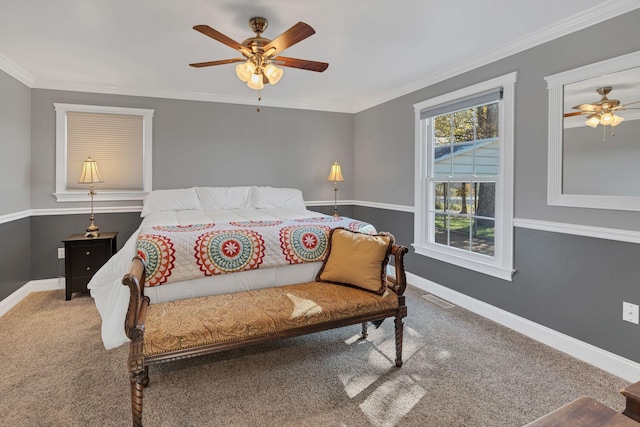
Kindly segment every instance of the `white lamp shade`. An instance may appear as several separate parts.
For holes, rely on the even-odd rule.
[[[594,115],[586,120],[585,123],[587,125],[593,128],[596,128],[600,122],[600,118]]]
[[[282,69],[277,67],[272,64],[268,64],[264,69],[264,73],[267,78],[268,79],[270,84],[275,85],[281,78],[283,74],[283,70]]]
[[[88,159],[83,162],[83,167],[80,179],[79,179],[78,183],[87,184],[100,183],[104,182],[101,177],[96,162],[89,157]]]
[[[239,79],[247,83],[255,71],[255,65],[249,61],[241,63],[236,66],[236,73]]]
[[[614,127],[621,123],[624,119],[624,117],[620,116],[614,114],[613,116],[613,120],[611,124],[611,126],[615,126]]]
[[[602,114],[600,118],[600,124],[602,124],[604,126],[612,125],[610,124],[613,122],[614,118],[612,113],[607,112],[607,113]]]
[[[247,83],[248,87],[249,87],[256,90],[260,90],[264,88],[263,78],[262,74],[252,74],[251,77]]]

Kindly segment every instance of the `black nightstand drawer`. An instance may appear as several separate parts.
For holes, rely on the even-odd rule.
[[[98,241],[97,243],[72,245],[69,256],[71,257],[72,263],[78,260],[89,259],[100,259],[104,260],[107,255],[108,249],[104,242]]]
[[[65,244],[65,270],[66,292],[66,300],[70,299],[73,292],[86,292],[88,283],[95,274],[117,250],[116,241],[117,232],[101,232],[98,237],[90,238],[80,234],[75,234],[70,236],[63,240]]]
[[[82,277],[87,276],[92,277],[95,272],[107,261],[104,257],[102,259],[98,258],[92,259],[88,259],[83,262],[71,262],[71,277]]]

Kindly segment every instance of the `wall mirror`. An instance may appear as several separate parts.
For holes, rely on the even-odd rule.
[[[640,211],[640,51],[546,77],[549,100],[548,205]],[[617,108],[609,109],[616,104],[613,100],[619,101]],[[603,126],[602,122],[616,124]]]

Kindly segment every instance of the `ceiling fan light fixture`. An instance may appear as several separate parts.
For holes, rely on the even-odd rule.
[[[611,122],[611,126],[614,127],[620,124],[624,119],[624,117],[613,114],[613,121]]]
[[[270,84],[275,85],[281,78],[283,74],[283,70],[282,69],[277,67],[272,64],[267,64],[264,68],[264,73],[268,80]]]
[[[241,63],[236,66],[236,73],[239,79],[244,82],[248,82],[254,73],[256,69],[255,65],[249,61]]]
[[[256,90],[260,90],[264,88],[263,78],[262,74],[255,73],[251,75],[251,77],[247,82],[247,86],[252,89]]]
[[[610,124],[614,121],[613,114],[609,112],[606,112],[600,116],[600,121],[598,122],[604,126],[612,125]]]
[[[600,118],[597,116],[599,115],[590,115],[585,122],[585,124],[593,128],[596,128],[600,122]]]
[[[278,56],[282,51],[315,34],[315,29],[303,22],[297,23],[272,40],[262,37],[263,31],[267,28],[268,22],[264,17],[254,17],[249,20],[249,25],[255,35],[240,43],[232,39],[207,25],[195,25],[193,29],[241,53],[244,58],[236,58],[194,63],[188,65],[198,68],[236,63],[235,71],[240,80],[247,83],[248,87],[255,90],[262,90],[265,84],[276,84],[281,78],[284,70],[270,63],[275,60],[281,66],[319,72],[325,71],[329,64],[320,62],[294,58],[289,58]]]

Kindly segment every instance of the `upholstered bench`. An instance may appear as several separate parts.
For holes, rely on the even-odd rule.
[[[131,341],[128,363],[131,374],[131,395],[133,426],[142,426],[143,388],[149,384],[148,365],[226,350],[264,341],[296,336],[356,324],[362,324],[362,338],[367,337],[367,323],[395,316],[396,367],[402,366],[403,319],[407,314],[404,294],[406,283],[403,258],[408,249],[393,244],[393,237],[383,239],[384,246],[375,250],[379,253],[372,258],[363,243],[378,238],[336,229],[331,232],[328,254],[316,281],[276,287],[152,304],[144,294],[145,268],[141,258],[135,258],[130,271],[123,279],[123,284],[130,288],[130,298],[125,329]],[[389,282],[386,277],[386,267],[390,256],[394,256],[395,280]]]

